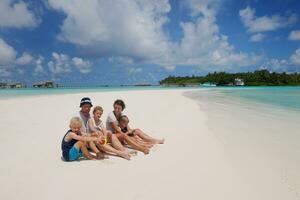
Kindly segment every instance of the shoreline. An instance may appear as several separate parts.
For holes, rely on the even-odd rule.
[[[287,88],[300,88],[300,86],[239,86],[228,86],[206,87],[175,87],[153,86],[113,86],[109,87],[81,87],[59,88],[24,88],[4,89],[0,89],[0,101],[2,100],[19,98],[28,97],[34,97],[48,95],[55,95],[74,94],[87,93],[110,92],[114,92],[137,91],[142,91],[163,90],[192,90],[190,91],[197,90],[228,90],[235,89],[233,90],[248,89],[257,89],[270,88],[274,89]],[[37,92],[35,93],[29,93],[31,92]],[[10,96],[4,96],[8,94]]]
[[[5,100],[11,99],[22,98],[39,97],[51,95],[67,95],[78,94],[97,93],[116,92],[137,91],[142,91],[163,90],[193,90],[198,89],[200,88],[196,88],[190,87],[192,88],[172,87],[165,87],[156,86],[152,87],[110,87],[88,88],[29,88],[23,89],[25,88],[17,89],[10,89],[6,90],[6,89],[0,90],[0,101]],[[21,92],[19,91],[27,92],[27,94],[26,93],[20,94],[15,92]],[[38,92],[36,93],[28,93],[29,92]],[[6,96],[6,97],[3,95],[12,95],[10,96]],[[39,92],[44,92],[42,93],[37,93]],[[207,88],[202,88],[205,89]],[[49,92],[51,93],[46,93]],[[16,94],[11,94],[14,93]]]

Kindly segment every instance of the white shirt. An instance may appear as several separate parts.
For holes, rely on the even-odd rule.
[[[106,122],[106,129],[112,131],[114,134],[115,130],[112,128],[111,123],[115,122],[117,125],[119,124],[117,119],[113,112],[112,112],[108,114]]]
[[[89,123],[90,121],[93,123],[91,124],[96,130],[100,131],[103,131],[104,129],[104,125],[101,119],[99,125],[97,125],[94,118],[92,117],[90,118],[92,119],[88,121],[88,127],[87,125],[89,134],[91,131],[90,129],[89,131]]]
[[[87,133],[88,131],[88,120],[90,119],[90,115],[89,117],[84,116],[81,112],[82,111],[79,111],[72,116],[74,117],[79,117],[82,123],[81,132],[83,132]]]

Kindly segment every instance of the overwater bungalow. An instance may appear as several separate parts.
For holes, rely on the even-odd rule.
[[[45,82],[38,83],[31,85],[35,88],[53,88],[58,86],[52,81],[47,81]]]

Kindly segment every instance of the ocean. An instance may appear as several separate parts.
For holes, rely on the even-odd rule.
[[[280,87],[261,87],[219,87],[203,88],[205,87],[189,88],[193,91],[195,91],[196,98],[209,100],[216,103],[223,104],[229,103],[230,104],[234,103],[237,104],[243,102],[254,103],[252,104],[259,103],[264,104],[267,106],[273,106],[278,108],[291,110],[296,111],[300,111],[300,87],[288,87],[284,86]],[[41,88],[43,89],[35,88],[9,89],[0,89],[0,99],[5,99],[22,97],[27,96],[46,95],[69,94],[80,93],[101,92],[120,91],[143,90],[166,90],[187,89],[180,87],[175,87],[147,86],[148,87],[140,86],[139,87],[133,86],[126,86],[122,87],[118,86],[119,87],[85,87],[63,88]]]
[[[260,86],[258,87],[216,87],[198,91],[197,92],[193,92],[192,97],[197,100],[203,100],[207,102],[218,104],[227,105],[239,105],[245,107],[245,105],[251,108],[259,107],[272,108],[284,110],[295,111],[300,111],[300,87],[288,87],[284,86],[272,87],[266,87]]]
[[[178,89],[184,89],[181,87],[167,87],[169,88],[158,86],[111,86],[107,87],[78,87],[56,88],[31,88],[9,89],[0,89],[0,100],[3,99],[7,99],[23,97],[37,96],[44,95],[50,95],[69,94],[83,93],[100,92],[105,92],[122,91],[143,90],[162,90],[169,89],[167,90]]]

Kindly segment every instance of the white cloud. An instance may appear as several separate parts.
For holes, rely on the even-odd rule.
[[[24,52],[22,56],[16,59],[15,63],[19,65],[27,65],[32,63],[34,59],[34,57],[29,54],[25,52]]]
[[[296,72],[294,71],[300,72],[300,48],[299,48],[295,50],[295,52],[287,59],[276,59],[274,58],[266,60],[266,62],[260,67],[263,69],[267,69],[273,71],[279,71],[292,72]]]
[[[0,27],[10,28],[11,27],[15,28],[30,27],[35,27],[39,24],[40,20],[35,17],[34,13],[29,10],[28,7],[27,3],[21,0],[22,1],[6,0],[1,0],[0,3]]]
[[[15,49],[4,41],[4,40],[0,38],[0,67],[2,75],[3,76],[10,76],[15,69],[19,74],[20,74],[24,73],[24,69],[17,68],[17,66],[22,65],[30,65],[33,63],[34,59],[34,57],[29,54],[25,52],[19,57],[17,57],[17,53]]]
[[[60,40],[78,45],[86,52],[91,55],[102,56],[132,57],[145,59],[154,58],[158,58],[163,56],[168,47],[168,43],[167,39],[162,31],[162,27],[167,20],[166,14],[170,11],[170,6],[167,0],[155,0],[151,1],[129,0],[118,1],[114,0],[106,1],[88,1],[74,0],[71,5],[68,0],[49,0],[49,5],[54,9],[59,10],[65,13],[66,17],[61,27],[61,32],[59,36]]]
[[[300,66],[300,48],[298,48],[293,55],[291,55],[289,59],[292,64],[298,66]]]
[[[255,42],[259,42],[264,40],[266,36],[267,35],[260,33],[256,33],[258,34],[255,34],[250,37],[250,41]]]
[[[110,63],[116,63],[126,65],[130,65],[134,63],[133,59],[126,57],[109,57],[108,60]]]
[[[200,65],[205,67],[203,68],[212,67],[218,67],[222,69],[236,67],[249,66],[257,62],[261,59],[260,56],[252,55],[240,52],[236,52],[233,46],[228,41],[228,37],[220,33],[218,25],[216,23],[216,17],[218,5],[221,1],[214,0],[198,1],[192,0],[188,2],[189,7],[192,11],[193,15],[197,16],[194,22],[190,22],[180,23],[183,30],[183,36],[176,53],[176,59],[173,65],[180,63],[180,65]]]
[[[1,65],[0,68],[0,77],[9,77],[11,74],[12,73],[5,68],[1,68]]]
[[[53,52],[52,55],[52,60],[48,62],[48,66],[50,71],[54,74],[58,74],[67,73],[71,72],[70,64],[70,60],[68,55],[63,54],[59,54],[55,52]]]
[[[127,68],[127,71],[129,75],[134,75],[138,73],[141,73],[143,71],[142,68],[138,68],[130,67],[131,68]]]
[[[291,31],[288,39],[291,40],[300,40],[300,30],[293,30],[295,31]]]
[[[288,26],[297,22],[297,17],[295,14],[291,14],[288,16],[282,16],[278,15],[266,16],[259,17],[255,16],[255,9],[250,8],[252,7],[247,6],[245,9],[241,9],[239,12],[240,17],[242,22],[249,32],[259,32],[272,31]]]
[[[281,59],[277,59],[271,58],[273,59],[267,59],[260,68],[261,69],[267,69],[271,71],[286,71],[290,65],[289,61],[284,59],[280,60]]]
[[[83,60],[82,58],[81,58],[76,57],[72,58],[72,61],[75,66],[81,73],[85,74],[90,72],[91,70],[91,63],[88,61]]]
[[[217,13],[224,0],[187,0],[183,2],[191,11],[191,15],[194,16],[196,16],[200,14],[201,13],[206,16],[215,16]]]
[[[171,65],[167,65],[169,66],[164,66],[164,68],[168,71],[174,71],[176,68],[176,66],[172,65],[174,66]]]
[[[40,56],[35,60],[35,64],[34,75],[44,74],[45,72],[44,68],[43,67],[44,57]]]
[[[16,56],[17,53],[13,47],[8,44],[2,39],[0,37],[0,66],[3,65],[7,65],[11,63],[15,60]]]
[[[171,8],[168,0],[155,0],[151,1],[141,0],[128,0],[118,1],[114,0],[108,1],[88,1],[74,0],[71,5],[67,0],[48,0],[49,6],[53,9],[63,12],[66,16],[62,24],[60,33],[58,37],[60,41],[67,42],[77,45],[78,49],[86,55],[100,57],[108,57],[110,61],[117,61],[121,58],[127,59],[132,62],[154,63],[171,70],[170,66],[185,66],[190,65],[194,66],[219,67],[223,68],[248,66],[257,63],[262,57],[241,52],[237,52],[229,42],[227,36],[221,34],[218,26],[216,22],[216,16],[223,0],[187,0],[184,5],[190,8],[192,20],[188,22],[181,22],[180,26],[183,32],[183,38],[177,42],[172,42],[163,27],[169,20],[167,15]]]
[[[52,59],[48,62],[48,66],[51,73],[56,75],[70,73],[74,67],[78,69],[80,73],[81,73],[85,74],[90,72],[92,67],[92,63],[89,61],[82,58],[76,57],[70,58],[68,55],[60,53],[53,52],[52,55]],[[43,60],[44,59],[40,60],[43,61]]]

